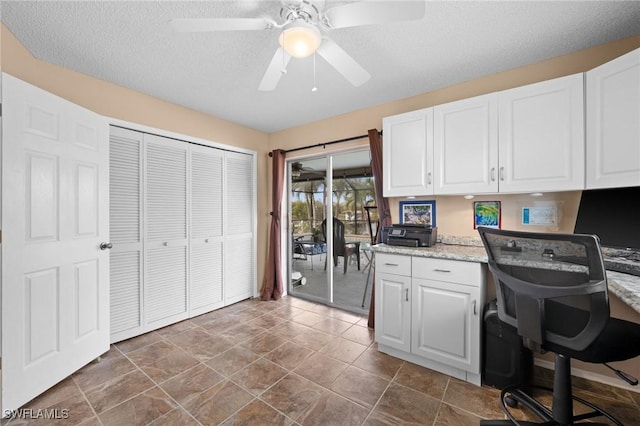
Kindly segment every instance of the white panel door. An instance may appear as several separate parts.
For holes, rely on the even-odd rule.
[[[117,127],[110,127],[110,240],[112,244],[110,275],[111,279],[110,302],[111,342],[117,342],[143,333],[142,276],[142,226],[141,221],[142,203],[141,178],[143,133]]]
[[[435,194],[473,194],[498,192],[497,168],[498,162],[497,95],[490,94],[436,106],[434,110],[434,174],[435,178],[434,189]]]
[[[636,186],[640,185],[640,48],[586,72],[586,108],[587,118],[586,125],[587,133],[586,156],[587,162],[586,189],[614,187]]]
[[[109,168],[108,124],[104,118],[3,73],[2,202],[3,256],[2,261],[2,412],[17,408],[57,383],[109,349],[109,252],[99,248],[109,238]]]
[[[187,161],[188,145],[174,140],[153,135],[144,134],[145,154],[145,215],[144,303],[146,330],[152,330],[187,318],[188,313],[187,240]]]
[[[248,154],[229,152],[225,152],[225,205],[224,275],[224,290],[225,306],[252,297],[257,292],[255,281],[255,247],[253,231],[253,224],[255,219],[254,182],[254,171],[253,156]]]
[[[191,169],[191,223],[190,246],[190,293],[189,316],[193,317],[220,307],[224,306],[223,281],[223,174],[224,151],[196,145],[191,145],[190,149]]]
[[[557,191],[580,190],[584,189],[585,174],[584,113],[584,99],[583,74],[581,73],[503,91],[498,94],[499,140],[499,192]]]

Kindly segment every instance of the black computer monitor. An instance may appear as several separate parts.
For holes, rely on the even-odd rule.
[[[640,210],[638,206],[640,201],[640,186],[632,187],[591,190],[583,190],[575,225],[574,234],[596,234],[600,239],[601,245],[605,247],[630,249],[640,251]]]

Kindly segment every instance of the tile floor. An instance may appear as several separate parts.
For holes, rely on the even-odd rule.
[[[24,407],[35,413],[41,408],[67,410],[68,418],[57,421],[15,419],[2,421],[2,425],[44,424],[83,425],[295,425],[390,425],[411,424],[434,425],[477,425],[481,418],[502,418],[496,389],[475,386],[377,352],[372,330],[366,328],[366,319],[346,312],[286,296],[278,302],[245,301],[114,345],[101,361],[92,363]],[[576,393],[606,407],[626,425],[638,424],[640,417],[640,394],[575,379]],[[543,382],[549,377],[548,370],[537,371],[537,379]]]

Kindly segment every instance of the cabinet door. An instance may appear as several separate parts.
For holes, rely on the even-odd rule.
[[[409,353],[411,347],[410,341],[411,315],[410,294],[411,278],[406,276],[378,273],[376,275],[375,292],[376,290],[375,329],[375,337],[377,342]]]
[[[587,162],[586,185],[587,189],[632,186],[640,185],[640,48],[586,73],[587,139]]]
[[[569,76],[504,91],[498,94],[499,134],[499,192],[513,192],[582,190],[584,186],[584,124],[583,73]]]
[[[497,169],[498,161],[497,96],[493,94],[481,96],[445,104],[434,107],[434,193],[439,194],[474,194],[498,191]]]
[[[414,354],[474,373],[479,375],[480,369],[480,288],[452,283],[413,278],[412,325],[411,350]]]
[[[396,196],[413,196],[433,194],[433,107],[404,114],[383,118],[383,192],[385,197]]]

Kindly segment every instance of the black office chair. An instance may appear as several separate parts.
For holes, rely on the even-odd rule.
[[[631,385],[638,381],[609,366],[605,363],[626,360],[640,355],[640,324],[630,322],[610,317],[606,275],[598,238],[594,235],[553,234],[511,231],[477,227],[488,255],[489,268],[494,278],[498,303],[498,316],[500,320],[517,328],[526,346],[541,353],[548,351],[555,353],[555,364],[552,408],[547,407],[529,395],[531,387],[506,387],[501,394],[501,404],[508,420],[481,420],[480,425],[569,425],[581,420],[604,416],[617,425],[623,425],[611,415],[586,400],[572,396],[570,363],[572,358],[587,362],[605,364]],[[516,420],[508,407],[515,407],[520,403],[530,409],[543,423]],[[574,415],[573,406],[574,399],[593,410],[584,414]]]
[[[360,252],[359,250],[360,242],[345,242],[345,226],[343,222],[334,217],[333,220],[333,254],[334,266],[337,266],[338,257],[344,257],[344,272],[346,275],[349,256],[356,256],[358,270],[360,270]],[[325,241],[328,241],[326,227],[326,218],[322,223],[321,228]],[[325,270],[326,268],[326,260],[325,262]]]

